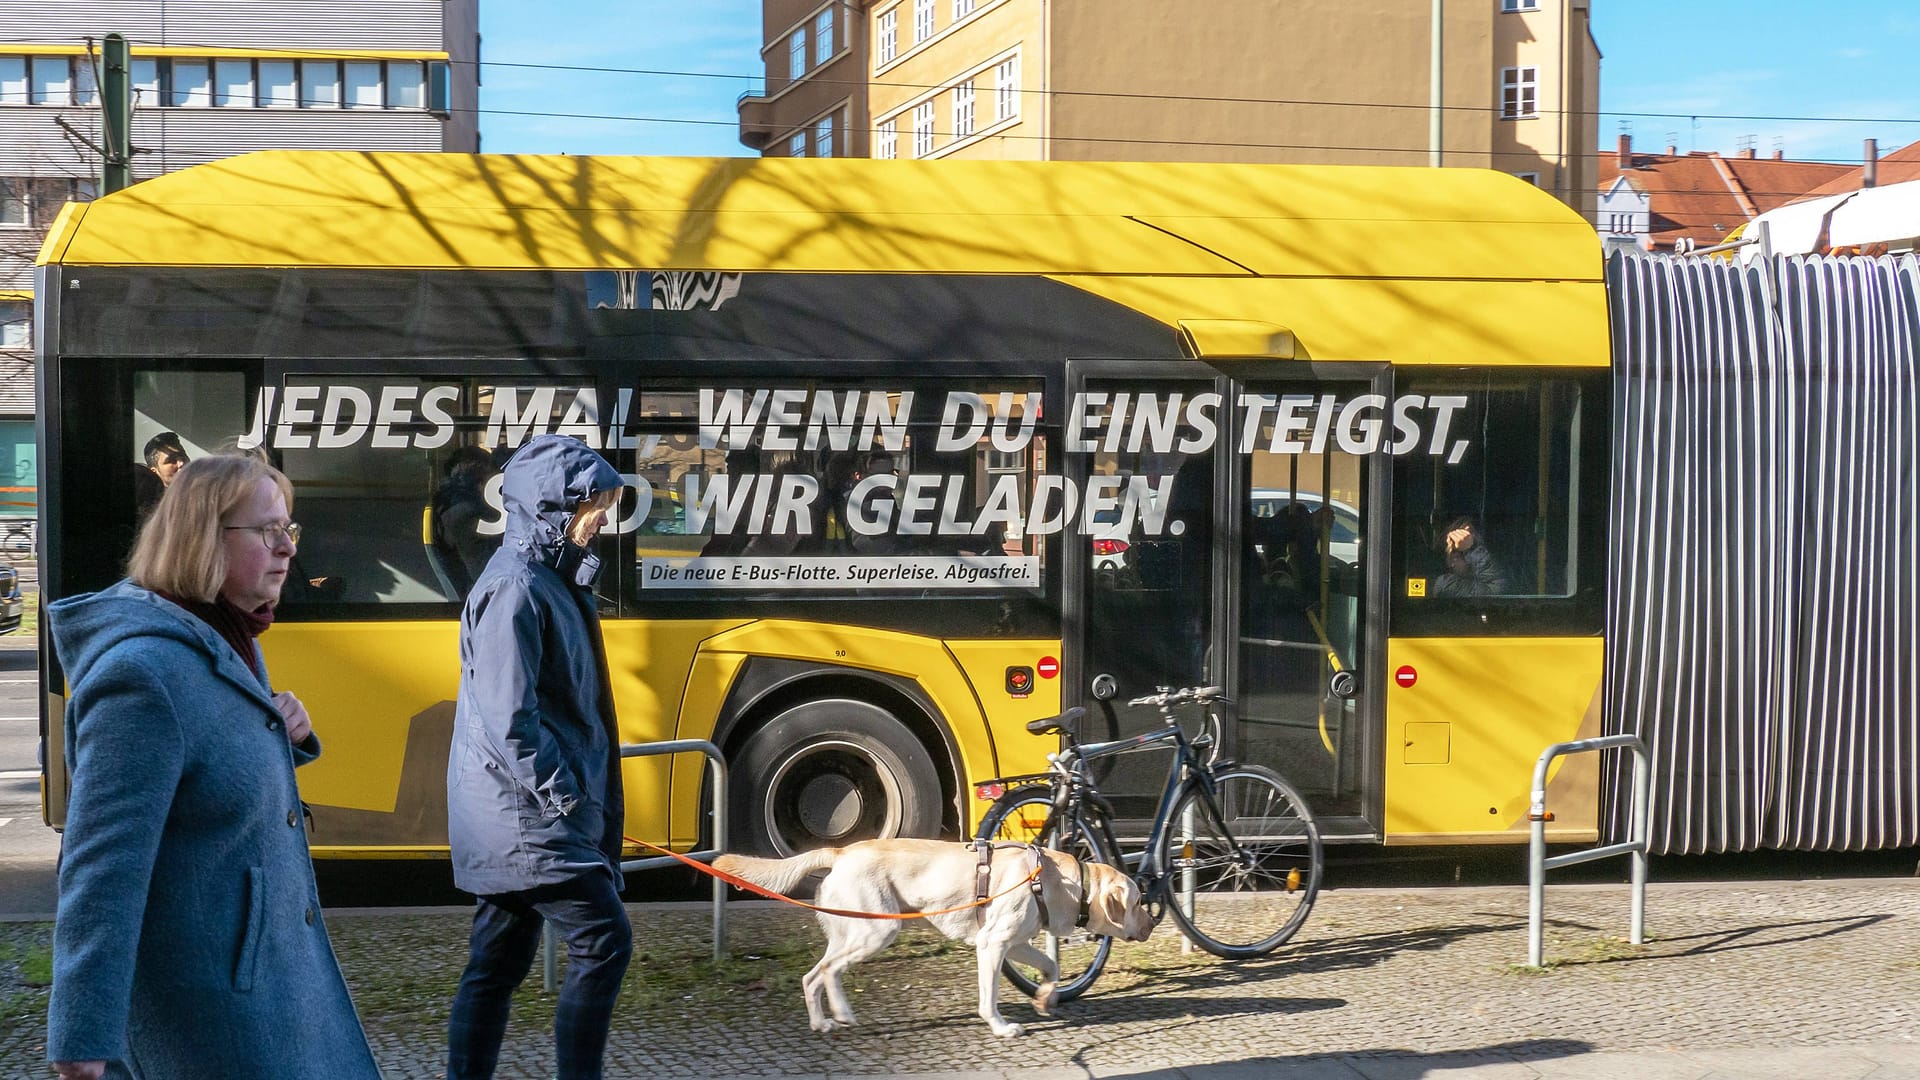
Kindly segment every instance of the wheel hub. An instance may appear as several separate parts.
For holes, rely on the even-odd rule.
[[[850,832],[861,819],[865,801],[858,786],[846,776],[835,774],[814,776],[806,782],[796,799],[797,817],[808,832],[829,839],[836,839]]]

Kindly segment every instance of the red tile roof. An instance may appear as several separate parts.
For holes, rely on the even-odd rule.
[[[1828,183],[1850,171],[1845,165],[1741,156],[1728,158],[1712,152],[1696,152],[1684,155],[1630,153],[1631,168],[1622,169],[1618,152],[1605,152],[1601,155],[1598,184],[1602,194],[1622,176],[1649,196],[1650,230],[1654,250],[1671,250],[1676,239],[1685,236],[1704,246],[1719,243],[1737,226],[1770,209],[1798,199],[1818,186]]]
[[[1920,179],[1920,140],[1878,158],[1876,168],[1876,185],[1880,186]],[[1809,190],[1803,198],[1811,198],[1854,191],[1860,188],[1865,166],[1851,168],[1821,186]]]

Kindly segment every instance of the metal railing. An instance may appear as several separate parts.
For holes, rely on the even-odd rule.
[[[727,767],[718,747],[706,740],[673,740],[638,744],[621,744],[620,758],[668,755],[697,752],[706,756],[711,782],[708,787],[712,800],[712,848],[687,854],[687,858],[708,862],[724,853],[727,833]],[[727,885],[715,876],[712,881],[713,958],[717,963],[725,956]],[[545,991],[552,993],[557,988],[558,944],[554,928],[550,922],[543,927],[543,979]],[[629,873],[680,865],[680,860],[670,856],[653,856],[626,860],[621,863],[622,873]]]
[[[1537,761],[1532,782],[1530,813],[1528,967],[1542,967],[1545,871],[1622,854],[1632,855],[1630,934],[1631,944],[1644,944],[1645,897],[1650,788],[1648,751],[1640,737],[1622,734],[1558,743],[1545,748]],[[1633,793],[1628,841],[1546,858],[1545,852],[1546,795],[1547,773],[1552,760],[1565,754],[1625,747],[1634,751]]]

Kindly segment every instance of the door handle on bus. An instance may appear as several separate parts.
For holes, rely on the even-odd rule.
[[[1358,682],[1352,671],[1344,669],[1333,673],[1329,681],[1329,691],[1333,697],[1343,699],[1351,699],[1357,693]]]

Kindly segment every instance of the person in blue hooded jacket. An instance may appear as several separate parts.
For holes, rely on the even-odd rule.
[[[294,770],[321,752],[305,709],[291,692],[274,693],[254,638],[269,625],[299,537],[289,515],[293,492],[284,475],[252,457],[208,456],[181,468],[138,535],[126,579],[102,591],[63,599],[47,609],[51,635],[71,688],[66,708],[65,749],[71,783],[59,869],[47,1054],[59,1076],[272,1078],[278,1080],[367,1080],[380,1076],[322,922]]]
[[[501,488],[506,516],[503,541],[475,581],[463,608],[460,639],[461,673],[448,771],[449,835],[456,886],[477,895],[468,962],[453,1003],[449,1027],[449,1078],[492,1077],[508,1020],[512,994],[531,968],[544,921],[551,920],[567,943],[569,964],[556,1006],[554,1038],[560,1080],[598,1078],[613,1006],[631,954],[631,930],[619,893],[624,808],[615,718],[592,586],[600,566],[589,545],[620,497],[623,479],[599,454],[575,438],[543,434],[522,446],[505,466]]]

